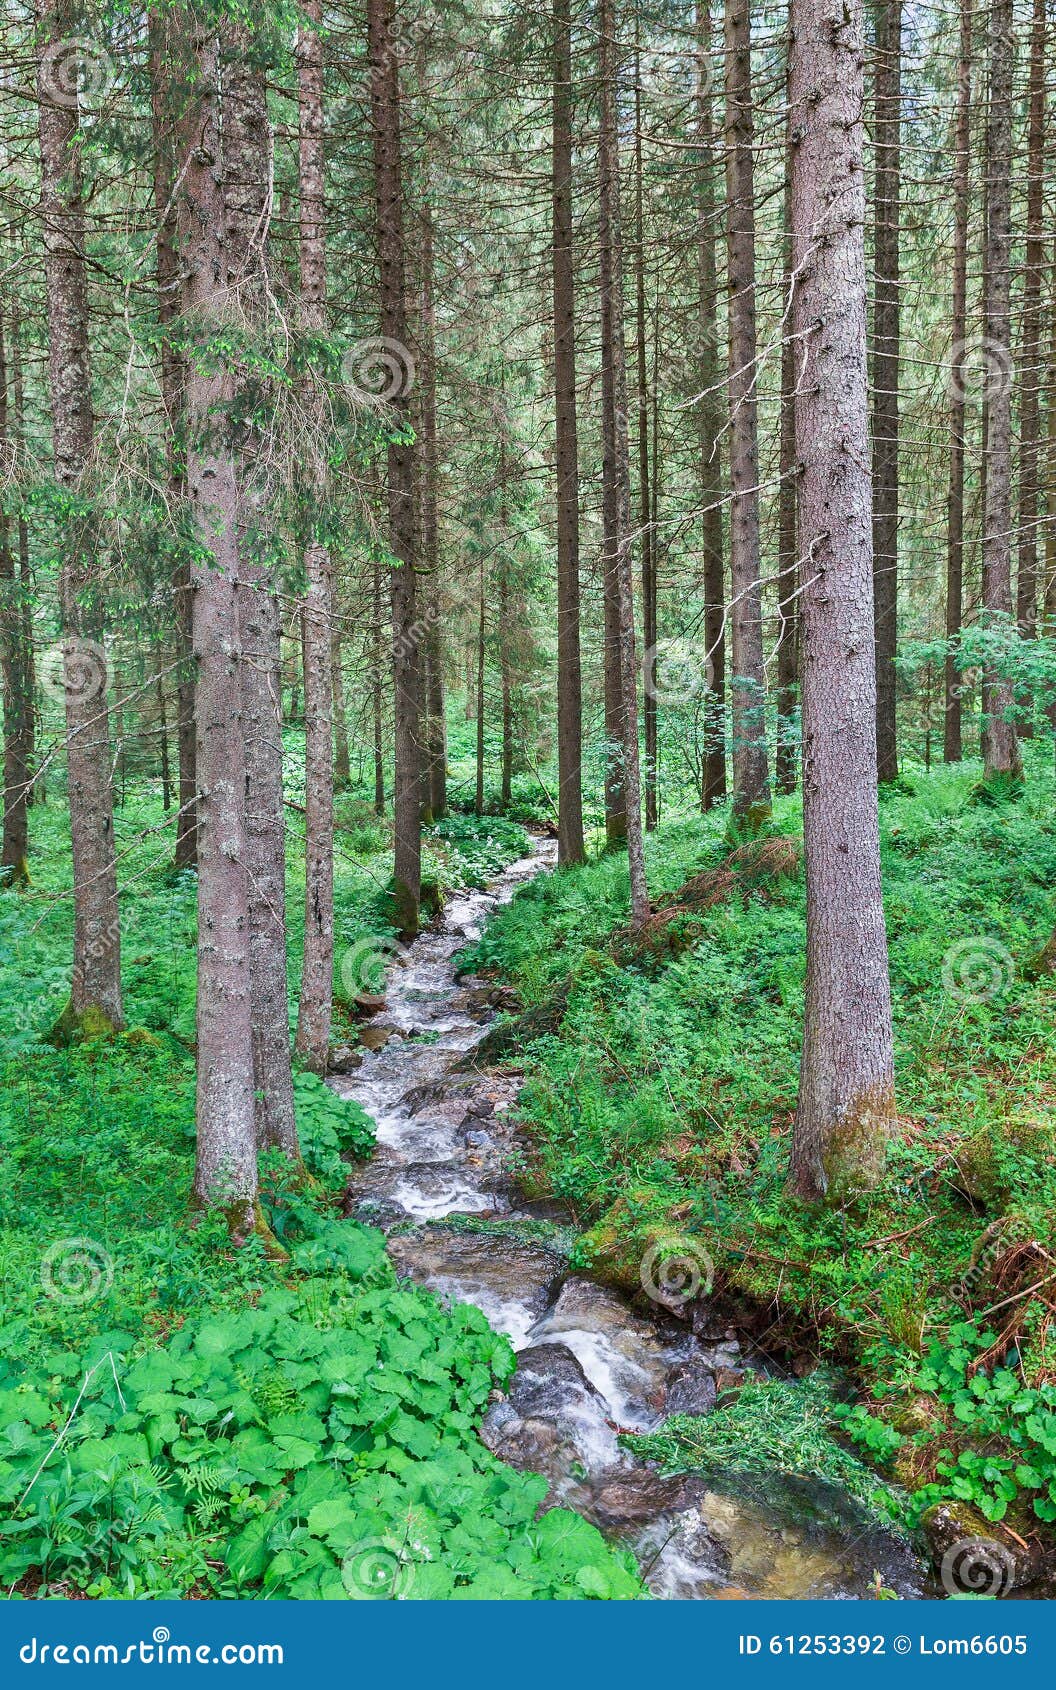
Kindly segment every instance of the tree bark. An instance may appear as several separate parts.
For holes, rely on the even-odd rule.
[[[234,382],[228,368],[203,360],[190,363],[187,376],[187,487],[203,557],[193,565],[193,641],[197,670],[196,694],[198,822],[197,1147],[193,1196],[198,1206],[223,1206],[234,1237],[243,1238],[255,1224],[257,1177],[251,942],[246,825],[247,775],[239,608],[238,485],[228,417],[234,397]],[[180,127],[183,183],[178,222],[184,313],[190,332],[216,337],[230,308],[220,86],[220,43],[206,16],[187,15],[192,82]]]
[[[380,567],[375,560],[372,569],[372,623],[371,632],[373,653],[371,678],[372,702],[373,751],[375,785],[374,810],[379,817],[385,814],[385,793],[383,715],[383,629],[381,575]]]
[[[902,0],[876,0],[874,99],[874,207],[873,404],[872,427],[873,461],[873,564],[877,681],[877,740],[878,780],[885,783],[897,779],[896,667],[898,608],[900,281],[901,67]]]
[[[791,64],[791,39],[787,44],[786,81],[785,164],[783,203],[784,256],[783,260],[781,387],[779,436],[778,553],[778,635],[775,655],[777,672],[775,781],[778,791],[786,795],[796,790],[799,762],[795,728],[799,675],[798,537],[797,532],[798,472],[795,438],[795,393],[797,378],[797,348],[790,329],[794,284],[792,261],[791,159],[793,144],[791,106],[787,91]]]
[[[91,570],[90,520],[76,508],[89,496],[94,439],[90,367],[83,194],[77,105],[57,100],[50,86],[47,57],[42,57],[38,79],[41,192],[49,358],[48,363],[55,478],[74,506],[63,539],[59,581],[68,780],[73,862],[74,938],[71,998],[56,1031],[61,1035],[106,1033],[124,1024],[120,980],[120,934],[115,855],[109,718],[106,697],[106,667],[97,615],[85,601]],[[43,45],[60,44],[76,32],[68,0],[57,0],[37,11]]]
[[[479,568],[478,599],[478,618],[476,650],[476,720],[475,787],[474,811],[478,817],[484,814],[485,730],[486,581],[485,558],[482,550]]]
[[[419,401],[421,425],[421,530],[425,609],[424,669],[425,763],[423,787],[424,813],[430,821],[438,821],[447,814],[447,750],[444,675],[444,650],[439,567],[438,458],[436,406],[436,351],[434,281],[434,233],[428,181],[422,210],[421,291],[421,331]]]
[[[1044,241],[1044,192],[1046,104],[1045,63],[1046,37],[1046,0],[1034,0],[1031,30],[1027,134],[1026,242],[1025,246],[1022,308],[1018,538],[1017,621],[1021,637],[1032,640],[1037,634],[1038,598],[1038,535],[1040,512],[1039,462],[1042,341],[1042,286],[1045,264]]]
[[[635,305],[640,541],[643,623],[643,642],[646,653],[646,683],[643,695],[645,770],[645,826],[649,832],[657,826],[657,774],[658,728],[656,690],[647,677],[655,673],[657,638],[657,585],[650,477],[649,389],[647,355],[645,289],[643,177],[640,52],[636,40],[635,65]]]
[[[31,636],[25,587],[15,569],[15,555],[11,545],[10,515],[4,503],[0,507],[0,664],[2,668],[4,752],[3,767],[3,822],[0,855],[0,885],[23,891],[29,884],[28,798],[32,780],[32,699],[27,643]],[[0,314],[0,473],[5,474],[14,457],[16,448],[9,422],[7,346],[4,319]],[[17,360],[18,348],[13,346],[13,357]]]
[[[610,645],[605,687],[617,689],[611,703],[612,729],[618,728],[619,767],[609,784],[613,830],[610,842],[627,839],[632,929],[640,926],[650,911],[644,864],[634,623],[627,382],[626,371],[617,106],[617,55],[613,0],[600,0],[598,19],[600,102],[599,135],[599,229],[601,293],[603,428],[606,466],[606,636]]]
[[[557,512],[557,620],[558,860],[562,867],[585,861],[582,804],[582,694],[580,632],[578,436],[577,432],[576,387],[574,265],[572,219],[572,93],[570,0],[553,0],[552,191],[552,303],[554,336],[556,508]]]
[[[306,596],[304,603],[305,649],[305,939],[295,1047],[303,1066],[319,1074],[326,1072],[331,1038],[334,955],[333,913],[334,793],[333,715],[334,681],[331,664],[333,629],[333,583],[330,550],[325,538],[328,496],[327,467],[328,420],[320,388],[311,383],[305,396],[310,435],[307,469],[311,527],[305,549]],[[300,240],[300,309],[302,329],[314,337],[327,331],[323,113],[322,0],[305,0],[306,25],[298,36]]]
[[[1011,471],[1012,449],[1010,293],[1011,271],[1011,187],[1014,47],[1012,0],[993,0],[990,16],[989,78],[989,114],[987,130],[986,337],[987,400],[986,473],[983,548],[983,605],[989,627],[999,632],[1007,628],[1012,612],[1011,565]],[[1014,690],[1010,678],[991,662],[983,672],[983,738],[984,780],[1022,779],[1022,761],[1014,720]]]
[[[875,722],[876,704],[866,350],[865,206],[863,160],[864,45],[861,0],[793,0],[791,93],[794,143],[792,164],[793,268],[797,277],[793,326],[803,359],[796,401],[796,441],[802,468],[799,514],[803,562],[802,635],[804,840],[807,893],[807,969],[800,1087],[789,1176],[793,1190],[808,1200],[838,1201],[879,1179],[894,1117],[891,1005],[879,856]]]
[[[730,481],[732,490],[730,532],[732,602],[730,616],[732,656],[731,698],[734,818],[754,832],[770,814],[762,629],[758,471],[756,287],[754,184],[754,130],[751,73],[751,18],[748,0],[725,0],[725,110],[729,324]]]
[[[713,57],[710,12],[707,0],[696,0],[697,44],[696,136],[698,199],[697,250],[698,280],[698,376],[701,392],[698,414],[702,516],[702,583],[704,602],[705,746],[701,793],[702,810],[707,811],[726,798],[725,587],[723,543],[720,373],[716,244],[715,148],[711,85]]]
[[[340,623],[336,613],[331,645],[331,668],[333,684],[333,709],[335,729],[335,755],[334,770],[335,786],[345,788],[350,784],[351,778],[348,726],[343,673],[343,642]]]
[[[416,615],[414,447],[401,441],[388,446],[388,498],[390,541],[396,564],[390,571],[395,709],[394,850],[394,925],[407,938],[418,931],[421,875],[420,632]],[[392,0],[368,0],[367,16],[382,332],[401,369],[389,400],[393,423],[402,430],[407,426],[413,366],[408,346],[405,301],[405,245],[403,225],[399,64],[392,37]]]
[[[960,0],[957,105],[954,136],[954,233],[952,310],[952,361],[950,387],[950,438],[946,602],[947,653],[944,665],[944,762],[961,762],[963,755],[962,730],[962,687],[956,649],[961,634],[963,609],[965,466],[965,344],[967,329],[967,276],[971,138],[973,15],[972,0]]]
[[[162,400],[166,416],[166,448],[170,499],[178,509],[186,497],[182,432],[185,373],[183,358],[174,346],[171,330],[180,310],[180,280],[177,253],[177,213],[174,165],[174,129],[177,97],[171,83],[175,39],[173,15],[153,9],[147,14],[152,131],[154,207],[156,226],[156,275],[158,323],[161,329],[160,374]],[[192,867],[196,861],[196,793],[194,695],[194,674],[191,647],[192,601],[189,558],[182,556],[173,574],[174,621],[177,645],[177,745],[179,798],[174,856],[176,868]]]

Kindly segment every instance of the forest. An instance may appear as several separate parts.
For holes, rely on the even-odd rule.
[[[421,0],[6,0],[0,79],[0,632],[4,769],[0,884],[0,1589],[6,1599],[1046,1600],[1056,1588],[1056,19],[1051,0]]]

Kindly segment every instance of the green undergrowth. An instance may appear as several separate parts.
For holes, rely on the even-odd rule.
[[[642,1588],[631,1556],[610,1550],[594,1528],[560,1508],[540,1515],[546,1481],[502,1466],[477,1437],[491,1392],[506,1382],[514,1362],[509,1344],[472,1308],[445,1309],[432,1294],[396,1280],[380,1233],[337,1217],[335,1197],[347,1178],[345,1159],[370,1153],[374,1123],[308,1073],[295,1076],[295,1105],[308,1182],[273,1153],[262,1159],[262,1210],[282,1259],[254,1240],[233,1250],[220,1216],[189,1217],[194,1111],[193,1020],[194,876],[150,865],[158,840],[132,848],[135,889],[124,898],[123,958],[129,1033],[57,1048],[43,1038],[68,991],[69,925],[60,801],[33,810],[33,888],[28,897],[2,894],[4,1043],[0,1059],[0,1295],[0,1589],[15,1596],[449,1598],[638,1598]],[[379,835],[353,795],[339,816],[337,925],[346,943],[386,955],[384,858],[371,854]],[[503,821],[455,818],[431,838],[426,865],[449,887],[473,884],[526,849],[523,830]],[[290,850],[291,953],[296,951],[302,869],[294,830]],[[148,794],[118,813],[125,841],[153,811]],[[348,866],[353,810],[362,823],[364,859]]]
[[[634,946],[627,938],[627,864],[615,855],[539,880],[498,913],[466,961],[508,977],[525,1005],[522,1111],[529,1132],[522,1173],[529,1190],[568,1202],[581,1228],[573,1259],[630,1291],[640,1289],[645,1261],[680,1256],[687,1291],[708,1280],[752,1310],[762,1342],[817,1359],[851,1361],[889,1426],[921,1395],[930,1404],[910,1450],[884,1451],[905,1483],[958,1490],[948,1470],[960,1460],[955,1400],[971,1378],[1013,1370],[1025,1385],[1043,1383],[1056,1369],[1049,1327],[1056,1234],[1056,981],[1031,969],[1056,920],[1056,819],[1049,747],[1040,747],[1017,800],[980,804],[973,767],[915,773],[881,799],[882,844],[895,1016],[899,1126],[882,1189],[837,1211],[809,1211],[789,1200],[784,1187],[797,1087],[804,974],[805,887],[794,869],[753,885],[741,875],[718,901],[679,909]],[[653,906],[728,858],[724,813],[669,820],[648,842]],[[1012,1467],[1016,1507],[1045,1518],[1049,1495],[1041,1422],[1026,1413],[1026,1441]],[[916,1377],[924,1351],[970,1319],[991,1330],[981,1358],[954,1353],[959,1375]],[[984,1463],[974,1478],[974,1498],[998,1509],[1010,1485],[1006,1470]],[[802,832],[797,801],[779,798],[770,832],[794,838]],[[977,1425],[967,1441],[992,1438]],[[1008,1428],[991,1434],[1004,1450]]]

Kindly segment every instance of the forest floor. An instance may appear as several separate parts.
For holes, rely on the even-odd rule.
[[[791,1424],[781,1379],[732,1392],[706,1421],[675,1416],[635,1447],[674,1471],[739,1461],[745,1468],[845,1472],[850,1438],[877,1464],[900,1518],[912,1527],[932,1503],[966,1505],[958,1531],[993,1535],[1025,1579],[1037,1566],[1038,1533],[1056,1514],[1056,1400],[1049,1329],[1056,1250],[1056,983],[1029,970],[1052,928],[1056,822],[1051,771],[1039,753],[1018,803],[980,805],[971,768],[914,774],[881,802],[896,1025],[900,1127],[883,1190],[836,1214],[807,1212],[786,1199],[782,1181],[797,1081],[804,914],[796,800],[779,800],[770,837],[731,862],[724,817],[672,816],[649,841],[654,917],[643,941],[628,937],[626,866],[611,856],[534,882],[492,920],[465,963],[511,982],[522,1008],[488,1034],[483,1057],[524,1071],[521,1184],[562,1199],[577,1223],[572,1265],[640,1294],[643,1261],[660,1262],[672,1301],[708,1288],[787,1374],[851,1379]],[[336,1217],[346,1158],[370,1154],[373,1127],[363,1111],[306,1075],[297,1079],[298,1124],[318,1189],[305,1194],[266,1167],[266,1213],[289,1258],[277,1264],[256,1244],[232,1252],[217,1222],[186,1225],[193,1146],[194,876],[171,874],[157,795],[131,785],[117,819],[128,919],[122,935],[129,1032],[112,1041],[57,1050],[44,1037],[63,1006],[70,936],[61,794],[33,812],[33,890],[0,898],[5,1008],[0,1140],[6,1175],[0,1195],[0,1581],[18,1594],[397,1595],[413,1557],[416,1596],[635,1596],[634,1563],[565,1510],[535,1519],[544,1483],[496,1462],[476,1436],[491,1395],[511,1374],[512,1350],[475,1310],[446,1311],[430,1293],[397,1282],[377,1231]],[[355,1038],[353,1007],[364,950],[385,956],[386,832],[352,794],[340,800],[336,930],[339,936],[339,1037]],[[427,872],[445,889],[481,884],[525,848],[517,821],[456,815],[430,835]],[[295,993],[303,874],[293,807],[290,840],[291,993]],[[526,789],[527,820],[545,809]]]

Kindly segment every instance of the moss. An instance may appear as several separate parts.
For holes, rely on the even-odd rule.
[[[876,1188],[883,1178],[891,1126],[895,1118],[894,1094],[891,1087],[879,1087],[857,1099],[847,1110],[842,1120],[834,1127],[822,1158],[826,1183],[825,1200],[830,1207],[841,1206],[862,1193]]]
[[[13,863],[4,865],[0,873],[0,889],[12,890],[20,892],[28,890],[31,884],[31,880],[27,859],[23,855]]]
[[[392,891],[392,924],[403,940],[408,941],[416,936],[420,927],[419,899],[408,885],[400,880],[394,880]]]
[[[59,1048],[64,1048],[78,1041],[113,1039],[122,1029],[120,1024],[116,1022],[98,1005],[88,1005],[83,1011],[75,1011],[71,1000],[67,1004],[49,1034],[47,1041]]]

